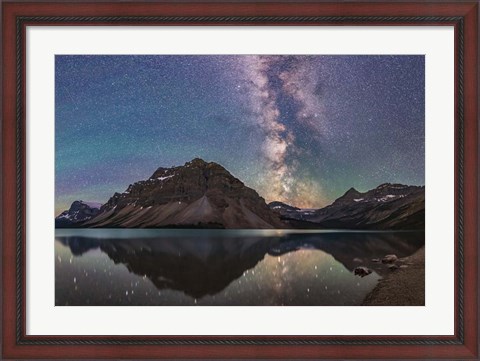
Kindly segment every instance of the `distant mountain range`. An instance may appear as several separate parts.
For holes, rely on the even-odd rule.
[[[352,188],[330,205],[320,209],[303,209],[280,202],[272,202],[267,205],[264,199],[254,190],[246,186],[219,164],[196,158],[182,166],[167,168],[158,168],[149,179],[131,184],[125,192],[115,194],[103,205],[97,203],[78,201],[73,202],[69,210],[64,211],[54,220],[57,228],[79,227],[84,228],[228,228],[232,229],[299,228],[380,229],[424,229],[424,187],[410,186],[387,183],[365,193],[361,193]]]
[[[425,187],[385,183],[372,190],[362,193],[352,188],[330,205],[320,209],[301,209],[279,202],[273,202],[268,205],[272,210],[279,214],[284,222],[289,223],[295,228],[362,229],[409,229],[413,230],[424,229],[425,221]]]

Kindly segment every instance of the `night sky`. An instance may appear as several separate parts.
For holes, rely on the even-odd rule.
[[[196,157],[219,163],[268,201],[279,200],[304,208],[315,208],[329,204],[351,187],[363,192],[386,182],[424,185],[425,174],[425,96],[425,56],[223,56],[56,56],[55,60],[55,166],[56,214],[68,208],[74,200],[106,202],[114,192],[122,192],[133,182],[148,178],[157,168],[181,165]]]

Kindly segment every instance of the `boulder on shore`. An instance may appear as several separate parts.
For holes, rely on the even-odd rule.
[[[397,261],[398,259],[398,257],[394,254],[390,254],[392,255],[387,255],[382,259],[382,263],[393,263]]]
[[[394,271],[398,269],[399,268],[398,266],[394,264],[390,264],[389,266],[388,264],[388,268],[390,271]]]
[[[354,274],[360,276],[360,277],[364,277],[372,273],[372,269],[371,271],[369,268],[361,266],[362,267],[356,267],[354,270]]]

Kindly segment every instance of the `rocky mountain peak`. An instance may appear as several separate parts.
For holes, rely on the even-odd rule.
[[[359,192],[353,187],[352,186],[349,190],[348,189],[344,195],[345,196],[353,195],[357,195],[361,193]]]
[[[365,193],[364,195],[366,199],[393,199],[400,197],[404,197],[411,194],[416,192],[423,191],[423,188],[418,186],[411,186],[400,184],[384,183],[373,189]]]
[[[81,210],[97,209],[101,209],[100,208],[102,204],[98,202],[88,202],[81,200],[75,200],[71,205],[68,211],[73,212]]]
[[[335,205],[346,203],[350,203],[353,200],[361,197],[362,193],[361,193],[354,188],[352,187],[344,193],[344,195],[335,200],[336,201],[332,204]]]
[[[215,227],[236,228],[269,228],[282,226],[278,216],[268,208],[263,198],[254,190],[246,186],[222,166],[214,162],[207,162],[200,158],[196,158],[183,165],[169,168],[159,167],[149,179],[131,183],[123,193],[115,193],[103,207],[95,225],[104,227],[108,226],[143,227],[157,227],[184,224],[191,226],[203,224],[210,224]]]
[[[70,226],[76,223],[86,221],[92,218],[97,215],[100,211],[101,203],[95,202],[85,202],[81,200],[75,200],[71,205],[69,209],[61,213],[55,220],[56,227],[61,227]]]
[[[195,158],[190,161],[185,163],[185,166],[191,165],[194,166],[205,166],[209,163],[200,158],[196,157],[198,158]]]

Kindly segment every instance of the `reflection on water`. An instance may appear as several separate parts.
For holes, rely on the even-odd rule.
[[[55,274],[56,289],[55,294],[56,305],[358,305],[375,286],[379,279],[389,271],[384,264],[371,262],[373,258],[380,258],[387,254],[395,254],[399,257],[409,256],[424,244],[424,232],[362,232],[250,230],[118,230],[63,229],[56,231],[55,253],[56,257]],[[373,273],[363,278],[353,275],[356,266],[366,266],[372,269]]]

